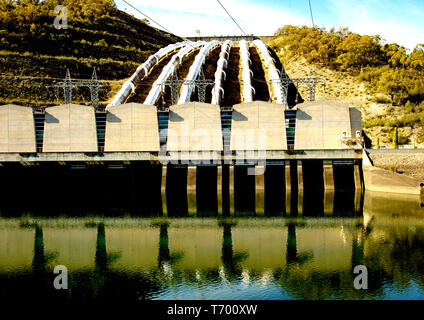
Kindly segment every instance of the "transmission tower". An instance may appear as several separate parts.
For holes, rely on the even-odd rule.
[[[56,84],[54,86],[63,89],[64,93],[65,104],[72,104],[72,89],[79,87],[88,87],[90,91],[92,107],[98,108],[99,96],[99,90],[103,85],[97,78],[97,74],[95,68],[93,71],[92,77],[90,81],[72,81],[71,78],[69,69],[67,69],[65,80]]]
[[[319,83],[323,83],[325,87],[326,81],[322,78],[313,76],[315,71],[311,70],[308,77],[302,78],[289,78],[283,67],[282,73],[281,71],[280,79],[271,81],[275,85],[279,85],[281,88],[282,100],[284,105],[287,110],[288,106],[288,88],[290,84],[294,84],[296,87],[300,84],[304,84],[307,86],[308,94],[308,101],[315,101],[316,88]],[[297,92],[298,95],[298,89]]]
[[[177,104],[179,97],[179,88],[183,85],[193,85],[197,88],[198,92],[198,96],[199,102],[205,102],[206,96],[206,88],[209,86],[214,85],[215,82],[213,80],[205,79],[203,68],[201,68],[197,79],[195,80],[179,80],[175,70],[171,80],[164,81],[161,85],[163,86],[169,86],[171,89],[172,104]]]

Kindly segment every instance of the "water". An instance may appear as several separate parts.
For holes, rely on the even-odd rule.
[[[82,300],[99,299],[103,300],[184,299],[424,299],[424,209],[416,197],[401,197],[367,192],[359,210],[349,203],[351,197],[338,198],[338,214],[329,209],[328,198],[318,211],[300,210],[296,216],[205,218],[194,217],[172,218],[124,216],[118,217],[94,216],[72,217],[67,216],[39,217],[28,213],[0,218],[0,299],[39,300]],[[58,291],[53,288],[54,268],[57,264],[66,266],[69,273],[69,290]],[[352,269],[357,265],[366,265],[368,272],[368,290],[355,290],[353,283],[355,276]],[[330,197],[335,209],[337,203]]]

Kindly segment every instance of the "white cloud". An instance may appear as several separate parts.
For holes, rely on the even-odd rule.
[[[179,36],[196,36],[196,29],[200,30],[202,35],[238,35],[242,33],[215,0],[190,0],[178,1],[172,0],[150,1],[144,1],[128,0],[134,5],[168,29]],[[235,19],[241,27],[247,34],[264,35],[271,35],[280,27],[287,24],[298,25],[308,24],[308,20],[304,18],[279,9],[268,8],[261,5],[248,3],[237,0],[226,0],[222,2],[226,8]],[[142,17],[141,15],[121,2],[117,1],[120,8],[128,7],[127,12],[131,13],[138,17]]]

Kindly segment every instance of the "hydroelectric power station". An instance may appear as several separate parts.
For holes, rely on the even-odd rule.
[[[202,215],[240,215],[250,212],[260,215],[300,215],[313,209],[310,199],[321,199],[323,213],[336,214],[338,203],[347,201],[360,211],[363,187],[362,168],[362,152],[363,144],[360,111],[343,103],[332,101],[315,101],[315,88],[322,80],[313,76],[301,79],[290,79],[273,51],[260,40],[238,41],[184,41],[161,49],[140,66],[106,108],[72,104],[72,80],[68,77],[62,86],[65,92],[65,104],[37,110],[25,106],[9,105],[0,106],[0,176],[3,182],[1,201],[10,210],[43,208],[51,201],[55,202],[54,210],[59,210],[57,203],[63,203],[63,208],[82,207],[86,210],[120,208],[136,212],[171,216]],[[297,88],[301,85],[307,85],[308,96],[303,99]],[[17,197],[23,190],[26,197]]]

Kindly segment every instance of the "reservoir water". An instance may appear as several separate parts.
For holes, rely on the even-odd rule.
[[[63,212],[44,214],[40,211],[34,212],[3,211],[0,220],[0,300],[93,300],[194,299],[424,299],[424,208],[419,198],[366,192],[357,206],[353,196],[344,194],[321,198],[304,194],[303,207],[294,214],[269,215],[252,213],[227,217],[218,216],[200,217],[193,213],[185,217],[161,217],[129,212],[116,216],[88,213],[72,217]],[[53,271],[56,265],[64,265],[68,271],[68,290],[56,290],[52,284],[56,276]],[[358,265],[366,266],[368,274],[368,289],[355,290],[353,268]]]

